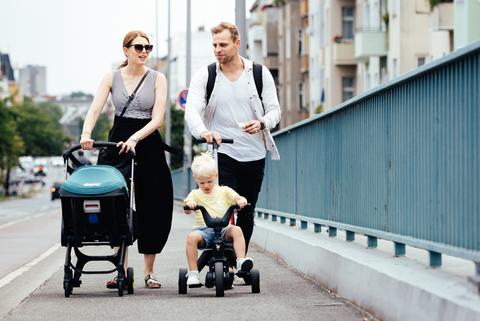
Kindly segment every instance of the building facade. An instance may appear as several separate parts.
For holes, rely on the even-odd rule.
[[[27,65],[19,70],[19,80],[20,94],[23,96],[34,97],[43,96],[47,95],[46,80],[46,66],[31,65]]]

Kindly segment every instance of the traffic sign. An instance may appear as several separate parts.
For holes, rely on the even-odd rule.
[[[186,103],[187,101],[188,89],[184,89],[179,93],[178,97],[177,102],[179,106],[182,110],[185,110]]]

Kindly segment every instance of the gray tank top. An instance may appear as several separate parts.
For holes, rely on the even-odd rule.
[[[127,118],[146,119],[151,118],[153,106],[155,101],[155,85],[157,76],[157,72],[150,69],[149,73],[130,104],[127,108],[123,116]],[[112,100],[115,107],[115,115],[119,117],[128,100],[129,93],[127,93],[121,74],[120,70],[116,70],[113,74],[112,89],[111,87]]]

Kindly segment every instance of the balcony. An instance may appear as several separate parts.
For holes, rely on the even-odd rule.
[[[338,65],[355,65],[356,61],[354,55],[354,46],[353,42],[339,42],[333,44],[333,59],[335,64]]]
[[[432,29],[436,31],[443,30],[454,30],[454,7],[453,3],[439,3],[433,10],[431,17],[431,21]]]
[[[387,55],[386,36],[386,32],[382,30],[364,30],[355,32],[355,58],[358,60],[367,60],[371,56],[383,56]]]

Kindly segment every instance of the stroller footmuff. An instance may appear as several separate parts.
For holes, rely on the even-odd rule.
[[[100,274],[117,272],[117,283],[119,296],[123,296],[123,291],[127,290],[129,294],[133,293],[133,268],[128,268],[126,274],[124,267],[126,248],[133,243],[132,197],[124,177],[120,171],[113,166],[103,165],[91,165],[81,166],[72,152],[80,148],[79,144],[65,153],[64,158],[67,165],[67,173],[71,174],[63,184],[60,190],[60,196],[62,204],[62,214],[61,245],[67,247],[64,269],[64,280],[63,285],[66,298],[71,295],[74,287],[81,287],[81,274]],[[86,246],[101,246],[120,247],[116,254],[101,256],[91,256],[81,252],[79,248]],[[92,261],[109,261],[115,266],[112,270],[92,271],[85,271],[83,266]],[[116,143],[95,143],[94,147],[116,148]],[[128,155],[123,163],[132,162],[132,179],[133,177],[133,155]],[[71,254],[73,248],[77,261],[73,265]],[[76,165],[76,169],[70,166],[70,163]]]

